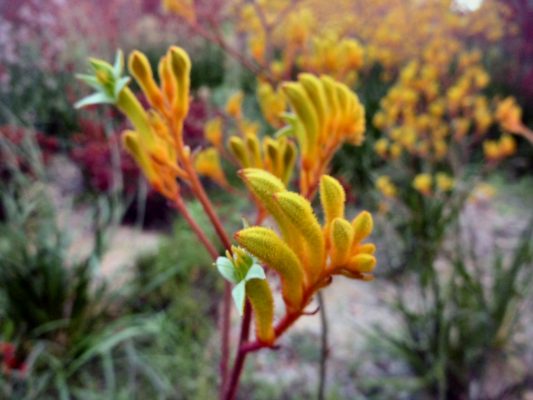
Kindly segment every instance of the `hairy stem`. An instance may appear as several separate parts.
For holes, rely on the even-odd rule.
[[[320,357],[319,380],[317,399],[322,400],[325,398],[326,377],[327,369],[327,361],[329,353],[328,344],[328,328],[327,315],[325,307],[325,302],[321,292],[317,292],[317,297],[320,309],[319,310],[321,326],[321,352]]]
[[[232,400],[235,398],[237,390],[247,354],[246,345],[248,341],[249,337],[251,322],[251,315],[252,317],[251,307],[248,301],[246,301],[245,308],[241,328],[238,350],[229,379],[227,381],[227,386],[224,390],[224,395],[221,399],[228,400]]]

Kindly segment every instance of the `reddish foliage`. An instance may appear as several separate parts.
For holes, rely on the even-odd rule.
[[[17,352],[14,344],[6,342],[0,342],[0,360],[3,372],[7,374],[13,371],[17,371],[23,373],[25,373],[27,369],[27,365]]]
[[[504,79],[508,84],[512,85],[512,91],[515,93],[521,93],[527,103],[533,102],[533,41],[530,39],[533,38],[533,2],[526,0],[505,0],[505,5],[509,7],[511,11],[508,21],[509,24],[515,24],[519,30],[515,36],[506,38],[504,45],[504,50],[508,56],[505,60],[505,72],[501,74],[500,79]]]
[[[133,160],[122,148],[119,135],[115,133],[107,137],[104,130],[103,126],[91,120],[85,119],[79,121],[81,129],[79,134],[73,136],[73,149],[71,152],[71,157],[81,169],[87,185],[90,190],[101,192],[105,192],[110,191],[117,182],[113,182],[112,159],[112,149],[118,149],[120,157],[120,167],[123,178],[124,189],[127,194],[132,194],[136,191],[139,174],[138,170]]]

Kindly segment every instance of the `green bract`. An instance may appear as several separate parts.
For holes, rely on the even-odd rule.
[[[262,266],[251,256],[240,249],[232,258],[224,257],[218,257],[215,263],[220,274],[228,281],[236,285],[232,291],[233,298],[240,315],[242,316],[245,304],[246,290],[246,283],[254,279],[266,279],[265,273]]]
[[[118,97],[120,93],[129,82],[131,78],[122,76],[124,68],[124,58],[122,50],[118,50],[116,55],[114,64],[112,65],[100,59],[91,59],[90,62],[94,75],[84,74],[76,74],[77,78],[96,90],[96,92],[82,99],[75,103],[75,108],[80,108],[91,105],[98,104],[114,104],[118,101]]]

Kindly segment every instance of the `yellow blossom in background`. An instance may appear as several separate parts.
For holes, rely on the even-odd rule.
[[[395,185],[391,181],[390,177],[386,176],[379,176],[376,181],[375,184],[376,188],[380,191],[382,195],[389,198],[393,198],[396,197],[397,193],[397,189]]]
[[[381,138],[376,141],[374,145],[374,149],[379,156],[383,158],[386,158],[388,151],[389,144],[388,140],[384,138]]]
[[[168,13],[171,13],[183,18],[191,24],[194,24],[196,21],[196,15],[194,7],[194,0],[162,0],[163,10]]]
[[[522,110],[518,105],[513,97],[509,97],[498,103],[496,111],[495,117],[497,121],[503,129],[509,132],[514,133],[519,133],[522,129]]]
[[[223,141],[222,122],[222,117],[215,117],[207,122],[204,127],[204,135],[205,139],[215,147],[218,148],[220,147]]]
[[[490,161],[497,162],[512,155],[516,152],[516,147],[517,147],[515,139],[511,136],[506,134],[501,136],[499,140],[487,140],[483,142],[483,149],[485,157]]]
[[[455,143],[462,143],[463,147],[478,143],[480,137],[485,136],[498,120],[515,118],[516,112],[511,100],[501,103],[500,118],[496,109],[482,93],[483,88],[488,84],[489,78],[481,63],[480,51],[474,50],[467,52],[455,53],[449,61],[457,60],[458,66],[451,72],[446,63],[446,68],[434,59],[414,60],[409,63],[401,70],[397,81],[380,102],[380,109],[373,118],[374,126],[387,135],[376,142],[374,149],[381,158],[397,159],[404,153],[411,157],[421,159],[435,165],[447,159],[449,155],[457,150]],[[489,141],[484,146],[488,160],[500,159],[514,151],[510,140],[505,138],[502,142],[494,143]]]
[[[211,147],[201,151],[195,155],[194,162],[194,166],[197,172],[201,175],[210,178],[220,186],[224,188],[229,188],[229,185],[227,181],[224,173],[222,167],[219,155],[217,149]]]
[[[282,126],[283,122],[280,115],[286,110],[287,104],[285,97],[282,91],[276,90],[267,82],[259,82],[257,90],[257,96],[261,111],[266,121],[273,127],[278,128]]]
[[[451,191],[454,187],[455,183],[454,178],[449,175],[441,172],[436,174],[435,178],[436,182],[436,185],[439,190],[443,192],[447,192]]]
[[[499,143],[501,154],[502,152],[503,157],[508,157],[512,155],[516,152],[517,147],[515,139],[512,136],[508,135],[503,135],[500,139]]]
[[[357,96],[345,85],[327,76],[318,77],[311,74],[304,73],[299,75],[297,82],[287,82],[283,84],[282,88],[295,115],[293,118],[288,117],[290,133],[295,136],[299,144],[301,168],[300,184],[301,192],[306,195],[313,192],[318,184],[318,179],[325,171],[333,155],[342,143],[346,142],[356,145],[360,145],[364,139],[365,123],[364,109]]]
[[[265,57],[266,45],[264,35],[258,35],[260,34],[250,37],[249,41],[249,45],[252,56],[257,62],[263,62]]]
[[[243,91],[239,91],[231,95],[228,100],[226,104],[226,111],[228,115],[236,119],[242,118],[242,103],[244,96]]]
[[[487,140],[483,142],[483,148],[484,154],[487,159],[491,161],[495,161],[500,159],[500,151],[498,142],[494,140]]]
[[[497,192],[494,186],[490,184],[484,182],[476,185],[468,199],[469,203],[478,204],[482,204],[487,202],[495,196]]]
[[[274,139],[270,137],[266,137],[260,142],[256,135],[248,135],[244,139],[238,136],[233,136],[229,138],[228,145],[229,150],[241,168],[247,168],[252,167],[257,168],[261,168],[269,172],[287,184],[292,176],[297,156],[296,146],[284,137]]]
[[[431,194],[432,190],[433,180],[431,175],[426,173],[422,173],[424,174],[420,174],[416,175],[413,181],[412,186],[423,195],[427,195]]]

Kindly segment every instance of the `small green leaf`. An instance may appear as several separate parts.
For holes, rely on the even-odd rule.
[[[127,86],[130,81],[130,77],[122,77],[115,83],[114,90],[114,96],[118,101],[118,97],[121,91]]]
[[[110,77],[114,75],[114,71],[112,66],[107,62],[106,61],[94,58],[89,58],[89,62],[94,71],[97,72],[105,73],[106,75]]]
[[[246,281],[243,280],[234,287],[232,291],[232,296],[240,316],[244,315],[243,314],[245,302],[245,294],[246,290],[245,289]]]
[[[122,74],[124,67],[124,55],[122,51],[123,50],[118,49],[116,54],[115,61],[113,66],[114,76],[118,79]]]
[[[221,275],[227,280],[235,284],[238,282],[238,277],[237,279],[235,268],[232,262],[228,258],[224,257],[218,257],[215,263],[218,270]]]
[[[112,104],[116,101],[105,93],[101,92],[97,92],[82,99],[75,103],[74,107],[78,109],[84,107],[91,105],[100,104]]]
[[[244,280],[247,281],[254,279],[266,279],[265,273],[261,265],[254,263],[250,269],[248,271]]]
[[[285,122],[293,126],[298,123],[298,117],[293,113],[286,112],[281,115],[281,119]]]
[[[294,136],[295,132],[294,127],[290,125],[287,125],[275,132],[274,135],[275,138],[288,137]]]
[[[77,74],[75,75],[78,80],[80,80],[89,86],[96,90],[100,91],[102,90],[102,86],[95,76],[86,74]]]

